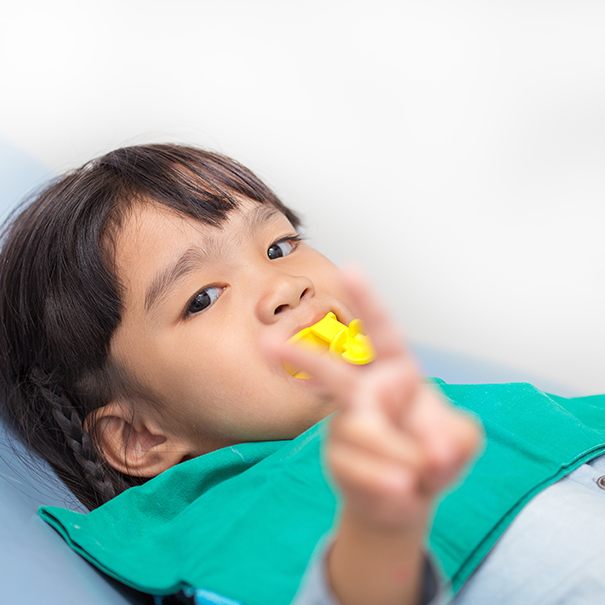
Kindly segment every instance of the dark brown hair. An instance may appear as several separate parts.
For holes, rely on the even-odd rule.
[[[297,229],[303,223],[297,214],[283,205],[275,194],[245,166],[223,155],[191,146],[171,144],[149,144],[116,149],[58,177],[21,202],[9,215],[0,229],[0,417],[14,436],[49,463],[55,472],[88,509],[95,508],[130,487],[144,483],[148,478],[126,475],[108,465],[101,454],[94,421],[90,434],[82,429],[85,416],[122,394],[144,393],[143,385],[137,384],[109,358],[109,343],[122,315],[123,286],[119,282],[114,262],[116,236],[132,203],[158,202],[175,212],[219,228],[230,211],[239,207],[238,195],[279,208]]]

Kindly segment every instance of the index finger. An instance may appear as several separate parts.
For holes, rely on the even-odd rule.
[[[376,353],[376,357],[384,359],[406,356],[408,353],[404,345],[402,336],[399,328],[393,321],[385,306],[374,293],[374,288],[359,268],[353,265],[347,265],[340,269],[340,280],[350,299],[350,304],[355,314],[361,321],[364,334],[368,336]]]

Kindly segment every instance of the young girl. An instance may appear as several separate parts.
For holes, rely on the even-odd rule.
[[[436,389],[423,381],[395,326],[363,278],[354,272],[341,272],[331,261],[303,241],[300,218],[246,168],[224,156],[185,146],[149,145],[118,149],[56,179],[16,216],[4,235],[0,281],[2,415],[9,427],[49,464],[86,507],[92,510],[180,463],[238,443],[292,439],[334,411],[325,457],[345,504],[330,547],[312,563],[296,603],[339,603],[343,605],[425,603],[436,600],[436,575],[430,561],[423,557],[423,543],[435,497],[458,476],[480,445],[480,432],[475,421],[448,404]],[[344,325],[360,317],[376,352],[375,360],[367,366],[352,366],[327,354],[300,350],[286,344],[287,338],[332,310]],[[284,368],[287,361],[309,372],[309,382],[292,377]]]

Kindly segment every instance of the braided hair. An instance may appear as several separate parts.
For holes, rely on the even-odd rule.
[[[160,203],[175,212],[219,228],[243,196],[260,204],[270,204],[282,211],[296,229],[302,224],[297,214],[283,205],[274,193],[247,168],[224,155],[190,146],[173,144],[152,144],[118,148],[54,179],[14,208],[0,230],[0,418],[14,437],[49,463],[58,477],[90,511],[132,486],[143,484],[148,478],[121,473],[104,460],[94,413],[112,400],[135,401],[138,396],[161,410],[161,406],[142,385],[115,363],[110,354],[110,340],[122,317],[123,286],[118,279],[114,258],[116,235],[133,203]],[[88,416],[93,417],[88,431],[83,427]]]
[[[88,481],[99,495],[101,501],[106,501],[118,494],[118,487],[109,477],[110,471],[102,458],[93,446],[89,432],[83,430],[83,423],[79,412],[66,395],[57,385],[53,385],[49,375],[37,368],[33,368],[30,373],[30,379],[45,403],[57,426],[61,429],[65,442],[77,464],[76,467],[83,472]],[[123,490],[128,486],[123,479],[119,481]],[[66,480],[71,479],[67,475]]]

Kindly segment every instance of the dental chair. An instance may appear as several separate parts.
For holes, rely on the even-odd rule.
[[[19,604],[69,605],[74,602],[89,605],[153,604],[153,598],[126,586],[101,572],[70,549],[61,537],[35,513],[41,504],[59,506],[83,512],[87,511],[60,481],[47,463],[39,458],[33,458],[9,434],[0,423],[0,578],[1,582],[0,603]],[[411,349],[419,363],[425,376],[441,378],[450,383],[529,382],[545,391],[567,396],[579,395],[560,385],[555,385],[502,366],[486,363],[464,356],[409,343]],[[52,173],[20,151],[0,140],[0,220],[34,187],[51,177]]]

